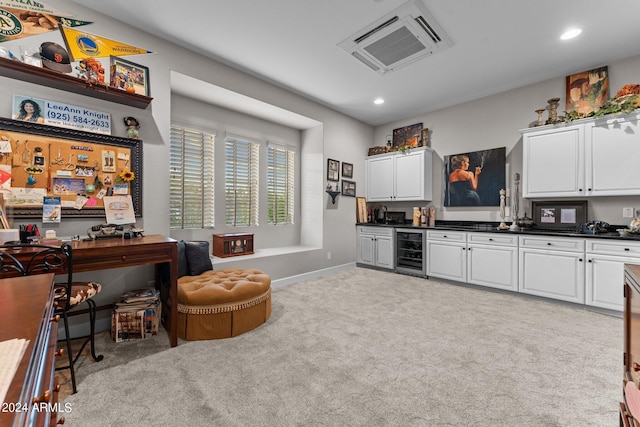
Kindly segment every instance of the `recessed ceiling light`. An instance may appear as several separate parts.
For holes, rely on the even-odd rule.
[[[379,105],[384,103],[385,102],[384,99],[380,98],[378,98],[374,100],[374,104]]]
[[[578,28],[574,28],[567,31],[560,36],[561,40],[568,40],[573,38],[579,35],[582,31],[582,30]]]

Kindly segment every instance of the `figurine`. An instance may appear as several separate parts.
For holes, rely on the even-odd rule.
[[[124,122],[127,127],[127,136],[132,139],[138,139],[138,130],[140,126],[139,123],[136,118],[132,117],[124,117]]]

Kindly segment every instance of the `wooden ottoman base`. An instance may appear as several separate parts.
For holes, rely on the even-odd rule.
[[[207,272],[206,277],[197,277],[186,282],[179,282],[178,303],[177,308],[178,314],[177,319],[178,323],[177,334],[179,338],[186,340],[204,340],[228,338],[236,336],[256,328],[267,321],[271,313],[271,297],[270,280],[267,275],[256,270],[227,269],[216,272]],[[246,296],[260,290],[260,294],[238,301],[228,301],[234,297],[234,289],[238,295]],[[215,304],[209,304],[218,297],[227,301]],[[258,273],[262,278],[256,279]],[[191,303],[181,303],[187,300]],[[258,280],[263,283],[257,284]]]

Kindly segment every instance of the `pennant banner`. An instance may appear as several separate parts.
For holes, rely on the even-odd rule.
[[[121,56],[139,54],[147,54],[153,52],[106,38],[63,26],[61,28],[68,51],[74,62],[82,59],[115,56]]]
[[[8,1],[0,1],[0,42],[18,39],[59,29],[60,25],[77,26],[90,24],[91,22],[77,20],[67,17],[62,17],[46,13],[33,11],[22,8],[13,8],[3,6]]]

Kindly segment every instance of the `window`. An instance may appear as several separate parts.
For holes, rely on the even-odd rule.
[[[234,137],[228,136],[225,140],[225,221],[227,226],[258,226],[258,220],[259,156],[259,145]]]
[[[199,228],[208,228],[214,226],[214,150],[215,134],[172,126],[170,141],[170,227],[176,229]]]
[[[267,157],[267,165],[268,169],[267,180],[268,202],[268,224],[293,224],[294,216],[294,152],[283,148],[278,147],[273,144],[269,143]]]

